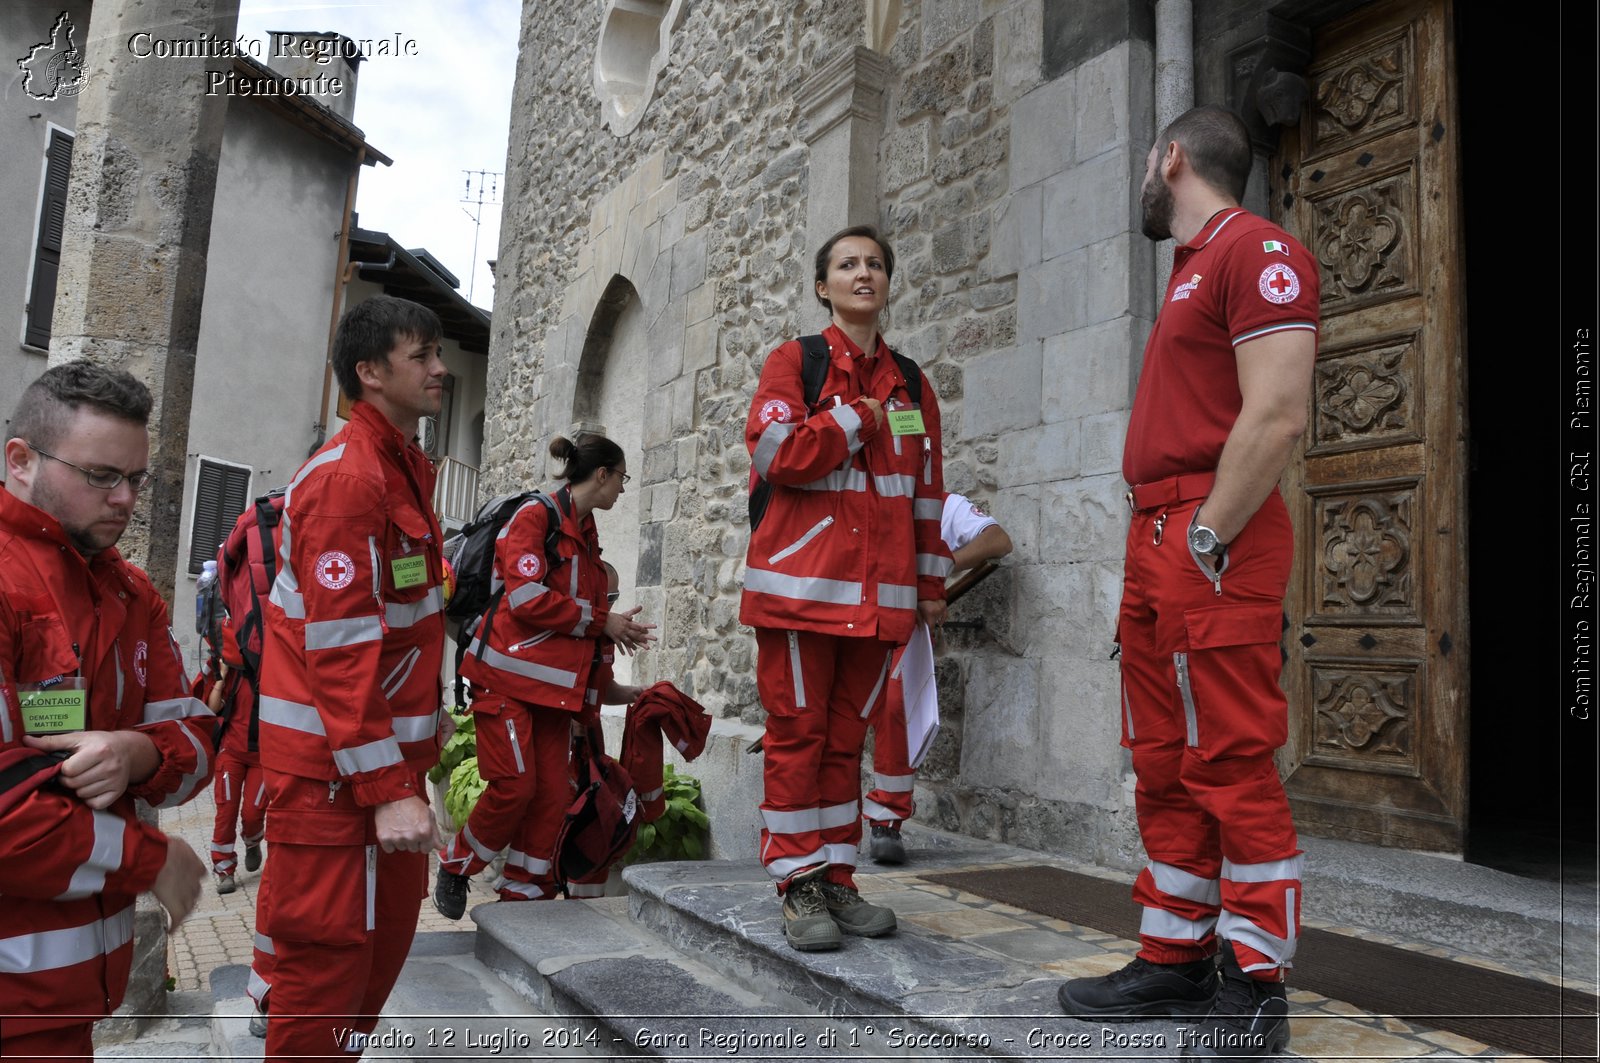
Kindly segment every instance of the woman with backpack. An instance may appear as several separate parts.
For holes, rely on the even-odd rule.
[[[653,625],[636,622],[640,608],[612,612],[593,512],[612,508],[629,478],[622,449],[604,436],[585,434],[575,442],[557,436],[549,452],[564,463],[561,486],[547,496],[531,496],[507,520],[495,545],[491,607],[472,630],[460,673],[471,682],[479,772],[487,784],[467,822],[443,847],[433,896],[436,908],[448,918],[459,919],[465,911],[469,878],[510,846],[498,891],[502,900],[552,899],[557,893],[550,856],[571,796],[568,765],[574,726],[585,706],[585,694],[600,638],[609,638],[627,654],[649,646]],[[559,536],[548,536],[551,521],[559,522]]]
[[[752,457],[752,525],[740,619],[757,629],[759,694],[767,713],[761,858],[782,896],[786,939],[803,952],[840,947],[841,932],[874,938],[897,928],[893,911],[863,901],[852,878],[861,834],[860,765],[867,718],[884,693],[895,648],[907,642],[916,623],[942,624],[950,554],[940,535],[943,489],[939,408],[933,388],[916,364],[890,350],[878,331],[894,268],[893,249],[871,226],[853,226],[833,235],[816,254],[814,294],[833,320],[821,334],[783,343],[765,361],[746,425]]]

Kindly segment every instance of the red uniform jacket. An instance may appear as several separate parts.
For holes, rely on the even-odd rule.
[[[136,818],[135,799],[157,807],[174,807],[202,790],[211,776],[214,717],[193,697],[165,606],[144,572],[123,560],[114,547],[86,560],[73,548],[56,519],[0,490],[0,751],[24,746],[19,688],[81,673],[88,685],[87,727],[98,730],[138,729],[149,737],[162,757],[157,771],[104,811],[92,810],[69,792],[50,785],[33,790],[0,815],[0,1009],[8,1029],[17,1032],[85,1021],[54,1016],[105,1016],[121,1002],[131,961],[135,897],[151,887],[166,859],[167,836]]]
[[[876,357],[866,359],[836,325],[822,333],[831,346],[831,360],[816,408],[805,409],[799,341],[786,342],[767,357],[745,429],[754,472],[774,485],[760,528],[751,533],[740,619],[751,626],[812,631],[905,643],[914,627],[919,600],[944,600],[944,579],[953,564],[939,531],[944,491],[938,397],[925,375],[921,387],[922,433],[893,435],[887,422],[881,430],[861,399],[876,398],[889,410],[910,408],[910,397],[900,368],[880,340]]]
[[[301,467],[286,493],[278,574],[268,603],[258,705],[260,762],[268,770],[350,786],[358,805],[371,806],[418,795],[415,777],[437,762],[443,647],[442,536],[430,503],[436,474],[426,456],[371,405],[357,401],[349,424]]]
[[[488,648],[475,632],[460,672],[480,687],[521,702],[578,713],[582,711],[590,672],[609,611],[606,595],[607,581],[592,515],[579,520],[574,516],[568,486],[552,494],[563,517],[553,572],[545,552],[549,509],[535,498],[521,506],[501,530],[496,546],[492,590],[505,590],[489,628]]]

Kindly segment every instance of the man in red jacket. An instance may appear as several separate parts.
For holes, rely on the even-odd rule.
[[[269,795],[267,840],[273,856],[264,875],[272,905],[259,932],[270,938],[275,951],[265,1058],[350,1059],[359,1054],[405,961],[426,889],[428,850],[439,842],[421,777],[437,760],[443,646],[442,537],[431,507],[435,471],[415,441],[420,418],[440,412],[445,369],[439,355],[440,322],[430,310],[405,300],[379,295],[348,309],[335,334],[333,366],[343,392],[354,402],[349,423],[299,469],[285,496],[278,575],[266,609],[266,634],[259,690],[259,747]]]
[[[152,891],[176,926],[194,906],[206,869],[191,847],[136,818],[135,798],[163,808],[184,802],[205,788],[212,762],[211,716],[190,692],[165,605],[144,572],[123,560],[115,547],[131,516],[139,491],[147,482],[149,391],[126,372],[79,361],[49,369],[22,393],[5,446],[6,486],[0,493],[0,764],[0,916],[0,1056],[20,1059],[93,1055],[92,1024],[120,1004],[129,976],[136,895]]]

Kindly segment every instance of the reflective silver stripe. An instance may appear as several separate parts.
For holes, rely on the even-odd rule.
[[[688,749],[690,746],[690,742],[686,739],[680,739],[674,743],[674,746],[680,754],[686,754]]]
[[[1146,906],[1143,912],[1140,929],[1141,936],[1150,936],[1168,940],[1197,942],[1211,933],[1218,917],[1210,916],[1197,920],[1189,920],[1164,910]]]
[[[942,521],[943,503],[936,499],[919,498],[914,500],[913,507],[913,520],[929,520]]]
[[[112,916],[80,926],[20,935],[0,939],[0,974],[33,974],[70,967],[112,953],[132,940],[134,924],[135,906],[130,902],[127,907]]]
[[[369,933],[375,929],[376,921],[375,917],[377,876],[377,846],[369,843],[366,847],[366,924],[365,928]]]
[[[453,869],[453,873],[464,874],[471,862],[473,854],[465,852],[458,854],[458,840],[456,836],[450,836],[440,860],[441,866],[447,869]]]
[[[125,678],[123,668],[122,656],[120,650],[120,643],[113,643],[116,677],[115,705],[119,715],[123,708],[123,701],[125,690]],[[1,687],[4,682],[0,682]]]
[[[806,706],[805,692],[803,679],[802,664],[798,646],[798,632],[790,631],[787,636],[789,645],[790,662],[795,698],[796,708],[802,708]]]
[[[1130,742],[1136,738],[1130,700],[1127,691],[1126,682],[1123,685],[1123,697],[1127,731],[1127,736]]]
[[[954,566],[952,558],[929,554],[918,553],[916,557],[917,561],[917,575],[922,576],[930,576],[945,578],[950,574]]]
[[[391,631],[411,627],[423,620],[440,612],[443,607],[443,593],[441,588],[432,586],[424,598],[415,602],[405,603],[386,602],[384,608],[384,618]]]
[[[469,655],[480,656],[484,663],[495,669],[561,687],[570,688],[576,685],[578,676],[573,672],[549,667],[535,663],[516,660],[490,647],[483,647],[481,640],[474,637],[468,651]]]
[[[916,488],[916,477],[909,474],[884,474],[873,476],[874,485],[878,494],[883,497],[914,497]]]
[[[772,594],[798,600],[840,605],[859,605],[862,600],[862,585],[858,583],[815,577],[793,576],[756,568],[746,568],[745,589],[756,592]],[[911,588],[913,607],[915,603],[915,589]]]
[[[572,637],[581,637],[593,618],[593,606],[588,600],[580,598],[574,599],[580,608],[580,620],[569,633]]]
[[[1184,652],[1174,652],[1173,657],[1177,684],[1183,705],[1187,734],[1187,745],[1192,748],[1198,747],[1198,736],[1197,717],[1188,668],[1188,654]]]
[[[829,864],[835,866],[854,867],[856,861],[857,845],[841,843],[827,843],[822,848],[823,856]]]
[[[834,520],[833,516],[829,515],[810,528],[801,536],[787,547],[772,555],[768,559],[769,563],[775,564],[792,555],[803,548],[832,524]]]
[[[514,757],[518,775],[525,774],[525,765],[515,729],[515,721],[509,718],[504,721],[505,727]]]
[[[866,701],[860,713],[860,717],[864,719],[869,716],[888,678],[889,669],[892,661],[893,655],[892,651],[885,655],[884,664],[879,676]]]
[[[1279,881],[1297,881],[1303,876],[1304,854],[1282,860],[1252,864],[1236,864],[1224,858],[1222,866],[1221,878],[1236,883],[1261,883]]]
[[[275,949],[272,941],[270,937],[257,931],[254,936],[254,949],[268,955],[275,955]]]
[[[606,883],[595,883],[589,884],[568,882],[568,896],[575,898],[591,898],[604,897]]]
[[[381,688],[386,698],[392,700],[404,685],[421,656],[422,652],[420,647],[414,647],[405,654],[401,658],[382,683]]]
[[[397,738],[392,735],[373,742],[350,748],[332,750],[332,760],[342,775],[350,776],[357,773],[374,771],[405,762]]]
[[[548,859],[538,858],[516,849],[508,849],[506,865],[519,868],[527,871],[531,874],[547,874],[552,870],[552,864]]]
[[[764,430],[752,455],[752,465],[759,477],[766,478],[772,461],[781,445],[796,429],[796,425],[779,422],[773,422]]]
[[[599,698],[599,690],[592,688],[588,688],[585,693],[585,703],[591,705],[598,704]]]
[[[141,723],[146,724],[176,721],[198,717],[212,717],[212,713],[203,703],[192,697],[185,697],[145,703]]]
[[[505,598],[508,607],[512,609],[518,608],[546,593],[548,589],[543,583],[529,582],[521,585],[507,594]]]
[[[569,564],[570,582],[568,597],[578,599],[579,567],[575,559]]]
[[[917,588],[913,586],[886,584],[879,583],[877,590],[877,599],[880,606],[895,608],[915,609],[918,603]]]
[[[899,814],[869,798],[863,798],[862,805],[862,813],[865,818],[877,822],[883,821],[892,822],[898,822],[900,818]]]
[[[1147,865],[1157,888],[1166,895],[1209,905],[1219,905],[1221,898],[1219,880],[1202,878],[1172,865],[1152,860]]]
[[[801,870],[822,863],[826,863],[827,846],[822,846],[808,854],[795,857],[781,858],[765,863],[765,868],[772,877],[780,881]]]
[[[93,813],[93,841],[89,856],[73,873],[66,890],[54,899],[60,901],[80,899],[104,891],[107,874],[120,868],[123,859],[125,822],[120,816],[96,809]]]
[[[1277,937],[1239,914],[1229,911],[1223,911],[1217,925],[1217,934],[1225,939],[1245,945],[1267,957],[1273,963],[1252,965],[1246,969],[1264,969],[1287,965],[1295,951],[1296,940]]]
[[[814,481],[794,486],[801,490],[816,491],[838,491],[865,492],[867,488],[867,473],[857,469],[840,469],[832,472]]]
[[[863,444],[860,438],[860,430],[862,426],[861,418],[851,406],[842,405],[832,408],[828,411],[845,434],[849,452],[853,455],[860,449]]]
[[[222,786],[224,801],[232,801],[231,778],[231,773],[224,772],[220,775],[219,780]]]
[[[308,652],[345,647],[363,643],[381,641],[384,633],[378,617],[374,614],[369,616],[311,622],[304,624],[304,636],[305,648]]]
[[[260,1002],[265,999],[271,988],[270,984],[266,981],[252,968],[247,985],[247,993],[259,1011]]]
[[[183,775],[174,791],[166,798],[150,807],[161,809],[176,807],[190,799],[209,777],[211,773],[210,761],[205,747],[188,727],[179,727],[176,731],[189,741],[196,755],[196,765],[194,771]]]
[[[14,734],[11,723],[9,706],[0,697],[0,739],[9,744],[14,741]],[[6,684],[4,673],[0,670],[0,689],[4,688]]]
[[[769,833],[782,834],[797,834],[821,830],[820,809],[815,808],[793,811],[776,811],[763,808],[760,814]]]
[[[261,696],[258,701],[260,722],[295,730],[308,734],[325,736],[326,732],[317,710],[312,706],[268,696]]]
[[[289,570],[284,569],[275,581],[269,600],[281,608],[289,619],[304,620],[306,615],[303,596],[300,592],[285,586],[284,573]],[[292,583],[292,573],[290,578]]]
[[[658,787],[648,792],[640,794],[639,799],[645,802],[656,800],[662,796],[664,792],[664,787]]]
[[[436,712],[419,715],[396,715],[391,718],[391,725],[396,738],[400,743],[411,743],[427,741],[434,737],[438,729],[438,716]]]
[[[285,491],[291,491],[306,479],[310,473],[321,466],[339,460],[343,455],[346,444],[340,444],[310,459],[300,469]]]
[[[472,850],[475,855],[487,863],[493,861],[497,855],[497,850],[491,849],[481,843],[472,833],[469,826],[463,826],[461,833],[462,838]]]
[[[545,888],[538,884],[510,880],[502,877],[495,885],[496,891],[500,891],[514,893],[532,900],[539,900],[554,896],[554,892],[547,892]]]
[[[817,810],[819,828],[824,830],[849,825],[855,822],[859,817],[860,813],[858,801],[851,802],[822,807]]]
[[[235,854],[231,851],[224,854],[213,851],[214,855],[212,872],[220,875],[233,873],[237,867],[237,859]]]
[[[913,792],[915,787],[916,774],[900,775],[888,775],[874,772],[875,787],[880,791],[899,793]]]

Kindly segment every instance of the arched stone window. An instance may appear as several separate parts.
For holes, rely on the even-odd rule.
[[[594,66],[594,85],[601,102],[603,123],[617,136],[625,136],[637,127],[653,94],[658,74],[668,61],[671,35],[682,19],[683,0],[609,0],[602,19]]]

